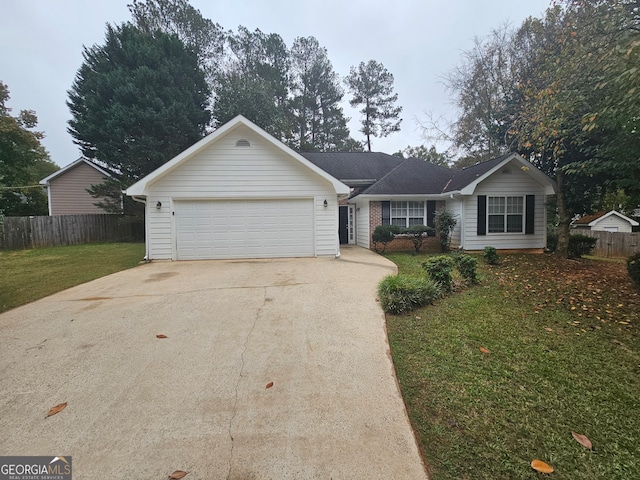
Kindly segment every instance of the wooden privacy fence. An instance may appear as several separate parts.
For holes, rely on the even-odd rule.
[[[106,214],[85,214],[81,215],[69,215],[26,217],[5,217],[0,220],[0,249],[20,249],[71,245],[89,243],[127,241],[144,241],[144,227],[142,219]]]
[[[591,237],[599,238],[592,255],[606,257],[628,257],[640,251],[640,233],[636,232],[632,233],[597,231],[588,230],[580,233]]]

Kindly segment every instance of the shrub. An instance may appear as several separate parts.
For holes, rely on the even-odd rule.
[[[477,259],[469,255],[463,254],[455,255],[453,256],[456,266],[456,267],[464,279],[473,284],[477,283],[478,280],[477,275]]]
[[[438,297],[440,292],[437,284],[427,278],[399,274],[394,276],[390,275],[384,278],[378,285],[378,296],[383,310],[387,313],[399,314],[407,312],[417,307],[429,304]]]
[[[451,234],[457,222],[453,214],[448,210],[443,208],[436,211],[434,219],[435,221],[435,228],[438,235],[443,252],[448,252],[451,241]]]
[[[638,287],[640,287],[640,253],[636,253],[636,254],[632,256],[627,259],[627,268],[629,275]]]
[[[444,255],[440,255],[428,259],[427,261],[422,263],[423,268],[425,269],[432,280],[439,284],[442,290],[446,292],[451,292],[452,277],[452,273],[454,266],[454,261],[452,257]]]
[[[408,235],[412,241],[414,245],[415,254],[419,253],[424,241],[430,233],[436,231],[431,227],[423,225],[414,225],[402,231],[402,233]]]
[[[393,225],[381,225],[376,227],[372,235],[372,239],[374,246],[375,251],[377,252],[379,243],[383,245],[382,254],[386,249],[386,247],[389,242],[391,242],[400,231],[400,227]]]
[[[488,264],[493,265],[497,264],[499,257],[497,251],[495,247],[489,246],[485,246],[483,252],[483,256],[485,260]]]
[[[570,235],[569,239],[568,252],[569,258],[580,258],[584,255],[588,254],[592,251],[595,246],[597,242],[597,238],[596,238],[581,234],[577,234],[573,235]]]

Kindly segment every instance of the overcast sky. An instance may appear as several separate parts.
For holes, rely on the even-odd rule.
[[[383,139],[372,139],[372,150],[393,153],[409,145],[416,146],[425,143],[415,119],[425,119],[425,112],[451,117],[451,103],[441,78],[459,62],[461,52],[470,49],[475,36],[483,36],[506,21],[517,27],[527,16],[540,16],[549,5],[549,0],[333,0],[316,1],[298,0],[190,0],[204,17],[218,23],[226,30],[236,30],[239,25],[269,33],[280,34],[288,46],[299,36],[314,36],[327,50],[336,72],[343,77],[349,73],[350,66],[372,59],[382,63],[395,77],[395,89],[399,96],[398,104],[403,107],[401,131]],[[78,158],[80,153],[66,130],[70,114],[66,105],[67,93],[82,62],[82,45],[104,44],[105,25],[131,20],[126,0],[4,0],[0,17],[0,78],[9,88],[11,97],[8,104],[15,114],[24,109],[36,110],[39,120],[39,129],[46,135],[43,142],[55,163],[62,167]],[[345,113],[352,119],[349,125],[354,138],[362,140],[358,127],[358,113],[349,106],[345,95]]]

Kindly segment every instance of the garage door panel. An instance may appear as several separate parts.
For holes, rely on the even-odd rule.
[[[314,256],[313,200],[296,200],[180,201],[175,202],[178,259],[254,258],[275,257]]]

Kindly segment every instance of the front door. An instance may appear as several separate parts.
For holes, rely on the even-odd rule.
[[[340,244],[349,244],[349,205],[340,205],[339,208],[339,240]]]

